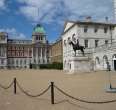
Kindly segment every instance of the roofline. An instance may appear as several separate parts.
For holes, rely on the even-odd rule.
[[[32,38],[31,40],[23,39],[8,39],[8,41],[12,40],[17,41],[32,41]]]
[[[46,33],[34,32],[33,31],[32,35],[38,35],[38,34],[47,36]]]
[[[62,39],[58,39],[60,40],[56,40],[56,41],[51,44],[53,45],[59,43],[57,42],[62,42]]]
[[[78,24],[87,25],[106,25],[115,27],[116,25],[115,23],[107,23],[103,22],[105,23],[101,22],[94,22],[90,21],[92,22],[80,21],[69,21],[70,22],[75,23],[70,27],[64,32],[63,31],[61,35],[63,35],[76,25]],[[67,21],[65,23],[69,22]],[[65,27],[64,28],[65,30]]]
[[[93,21],[88,21],[90,22],[85,21],[81,21],[77,20],[77,21],[66,20],[65,23],[69,22],[74,23],[82,23],[95,24],[100,24],[104,25],[102,24],[106,25],[104,24],[109,25],[115,25],[116,27],[116,24],[115,23],[107,22],[99,22],[95,21],[97,22]]]
[[[105,22],[94,22],[90,21],[92,22],[80,21],[74,22],[77,24],[88,24],[101,25],[105,25],[116,26],[116,24],[115,23]]]

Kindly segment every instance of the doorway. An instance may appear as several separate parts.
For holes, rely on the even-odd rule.
[[[70,65],[70,70],[71,68],[71,63]]]
[[[114,69],[116,72],[116,60],[114,60]]]

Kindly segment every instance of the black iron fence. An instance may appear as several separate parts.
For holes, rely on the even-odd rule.
[[[26,95],[30,97],[38,97],[43,95],[47,92],[48,92],[49,89],[51,89],[51,104],[55,104],[55,99],[54,101],[55,97],[55,93],[54,89],[56,89],[64,95],[68,97],[69,98],[70,98],[79,102],[85,103],[98,104],[103,104],[112,103],[116,102],[116,99],[111,100],[99,101],[94,101],[84,100],[73,96],[67,93],[66,92],[55,85],[54,86],[54,82],[50,82],[52,83],[44,90],[40,93],[35,95],[29,93],[24,90],[20,84],[16,79],[15,77],[14,80],[7,86],[1,85],[0,83],[0,87],[6,90],[10,88],[14,85],[14,94],[17,94],[17,86],[19,88],[21,92],[22,92]]]

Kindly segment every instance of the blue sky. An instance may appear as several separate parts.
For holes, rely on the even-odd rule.
[[[9,33],[10,38],[32,39],[31,38],[32,32],[34,27],[37,23],[41,23],[44,27],[46,30],[47,35],[47,39],[51,42],[56,40],[60,35],[63,29],[64,21],[69,20],[73,20],[75,21],[80,20],[84,20],[85,18],[85,16],[91,16],[94,21],[104,21],[106,16],[109,17],[109,20],[112,21],[114,20],[113,15],[113,0],[0,0],[0,31],[5,31]]]

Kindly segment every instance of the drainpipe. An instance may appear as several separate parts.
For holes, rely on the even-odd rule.
[[[110,34],[111,44],[112,46],[112,28],[110,24]]]

